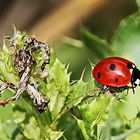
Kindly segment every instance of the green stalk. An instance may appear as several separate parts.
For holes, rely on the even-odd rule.
[[[130,130],[126,132],[116,136],[112,136],[111,139],[112,140],[120,140],[124,139],[132,134],[136,132],[140,129],[140,125],[138,126],[137,127]]]

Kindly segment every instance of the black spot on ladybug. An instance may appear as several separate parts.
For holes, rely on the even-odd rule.
[[[115,78],[115,82],[117,83],[118,82],[118,78]]]
[[[99,80],[101,76],[100,72],[99,71],[97,75],[98,77]]]
[[[129,69],[133,68],[131,63],[128,63],[127,65]]]
[[[110,70],[115,70],[116,69],[116,65],[115,64],[111,64],[110,66]]]

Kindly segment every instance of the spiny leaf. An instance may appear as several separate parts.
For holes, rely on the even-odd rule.
[[[107,119],[110,105],[111,98],[108,96],[101,96],[100,98],[96,99],[94,99],[91,103],[87,104],[86,103],[80,106],[79,107],[81,113],[83,117],[83,120],[84,118],[87,122],[95,124],[101,123],[103,121]]]
[[[2,48],[2,50],[0,52],[0,57],[1,55],[0,60],[0,73],[1,75],[4,79],[5,80],[8,82],[12,83],[16,85],[18,85],[19,78],[18,77],[16,69],[15,69],[13,64],[14,64],[12,57],[12,54],[5,44],[5,41]]]
[[[32,117],[29,119],[29,123],[25,125],[25,124],[22,123],[21,126],[23,129],[23,133],[26,138],[31,139],[37,140],[41,138],[40,135],[40,130],[34,117]]]
[[[59,131],[54,131],[50,129],[47,129],[48,137],[47,136],[48,139],[46,140],[57,140],[63,136],[63,132]]]
[[[110,97],[102,96],[98,99],[99,100],[95,99],[89,103],[87,103],[83,104],[78,107],[80,111],[83,118],[83,120],[85,124],[87,132],[89,136],[94,137],[94,135],[96,135],[93,128],[97,126],[97,128],[99,124],[105,125],[105,121],[108,119],[109,115],[110,101],[111,103]]]
[[[73,116],[76,120],[78,124],[79,128],[80,128],[85,139],[86,140],[91,140],[92,138],[87,134],[86,127],[84,123],[84,121],[79,119],[74,116]]]
[[[46,92],[45,90],[47,97],[51,98],[50,99],[49,107],[52,117],[53,120],[59,116],[59,114],[64,106],[66,98],[69,92],[70,80],[70,73],[69,75],[66,68],[65,70],[65,65],[61,63],[57,58],[56,61],[55,61],[53,66],[50,69],[50,73],[48,79],[48,84],[46,86]]]
[[[89,80],[91,81],[85,82],[81,79],[75,83],[74,84],[70,86],[70,90],[69,95],[66,101],[66,103],[69,108],[77,106],[80,102],[81,104],[82,99],[83,101],[85,97],[86,98],[89,96],[93,96],[93,97],[95,96],[96,98],[96,94],[94,93],[96,90],[94,86],[94,81],[93,79]]]

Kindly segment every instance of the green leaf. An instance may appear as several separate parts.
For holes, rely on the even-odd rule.
[[[10,52],[5,44],[5,41],[2,48],[2,50],[0,52],[0,57],[1,55],[0,60],[0,73],[3,79],[8,82],[12,83],[16,85],[18,85],[19,78],[18,77],[16,69],[15,69],[13,64],[14,64],[12,57],[12,53]]]
[[[95,134],[95,131],[96,130],[98,134],[99,132],[95,129],[94,129],[92,129],[97,127],[97,128],[101,125],[102,125],[106,126],[105,125],[106,120],[109,118],[109,112],[110,106],[112,103],[111,98],[106,96],[102,96],[98,99],[95,99],[89,103],[86,103],[79,106],[79,109],[83,118],[84,123],[86,124],[86,128],[87,132],[90,137],[94,137],[94,135],[96,135],[97,138],[96,132]]]
[[[41,138],[40,135],[40,130],[37,123],[35,118],[33,117],[32,116],[29,120],[29,123],[25,125],[24,123],[21,123],[21,127],[23,128],[23,133],[26,138],[31,139],[37,140]]]
[[[81,29],[81,33],[82,39],[83,41],[87,48],[88,47],[92,52],[94,57],[100,59],[106,58],[105,57],[113,54],[113,51],[110,45],[106,40],[102,39],[99,37],[88,31],[87,29],[83,28]]]
[[[79,119],[74,116],[73,116],[76,120],[80,129],[81,129],[83,135],[85,139],[86,140],[91,140],[91,137],[87,134],[86,127],[84,123],[84,121]]]
[[[136,0],[136,2],[138,6],[139,8],[140,6],[140,0]]]
[[[70,92],[68,97],[66,101],[66,103],[69,108],[77,106],[84,98],[85,97],[87,92],[88,92],[87,89],[87,83],[83,82],[85,81],[80,80],[78,81],[70,87]]]
[[[116,51],[117,55],[122,55],[120,56],[128,57],[132,59],[133,57],[134,62],[137,64],[139,64],[139,50],[138,52],[139,48],[140,40],[139,38],[140,34],[140,11],[139,11],[134,14],[128,17],[122,21],[121,22],[112,40],[112,46]]]
[[[70,75],[67,71],[67,68],[65,68],[65,65],[61,63],[57,58],[56,61],[55,61],[53,66],[50,69],[50,71],[49,76],[47,82],[48,80],[48,84],[46,86],[46,91],[43,92],[46,92],[47,97],[49,97],[50,98],[49,109],[51,113],[52,117],[53,120],[57,118],[58,116],[59,118],[59,114],[64,106],[66,98],[69,92],[70,80]]]
[[[93,78],[87,82],[85,82],[81,79],[70,86],[70,90],[69,95],[66,101],[66,103],[69,108],[74,107],[78,105],[85,99],[91,96],[93,97],[96,96],[96,89]]]
[[[79,106],[79,108],[84,120],[89,123],[92,123],[93,127],[96,123],[97,124],[104,122],[108,117],[109,110],[111,99],[109,96],[101,96],[100,98],[96,99],[94,99],[91,103],[87,104],[82,104],[84,105]]]
[[[52,131],[51,129],[47,129],[48,137],[48,139],[46,140],[57,140],[63,136],[63,132],[59,131]]]
[[[64,67],[66,66],[59,61],[61,60],[56,59],[55,63],[54,64],[52,68],[51,66],[51,70],[50,79],[48,77],[48,81],[51,80],[51,81],[53,80],[55,85],[57,86],[55,87],[58,87],[60,91],[61,91],[64,96],[67,96],[68,94],[69,89],[68,86],[69,88],[70,78],[70,72],[69,74],[67,68]]]

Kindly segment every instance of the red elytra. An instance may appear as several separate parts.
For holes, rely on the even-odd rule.
[[[128,89],[132,88],[133,89],[139,84],[140,76],[140,71],[139,71],[134,63],[126,59],[118,57],[109,57],[102,60],[97,64],[96,65],[93,70],[92,74],[93,76],[98,82],[107,87],[113,87],[117,88],[126,87],[122,89]],[[128,86],[129,83],[131,83],[131,86]]]

